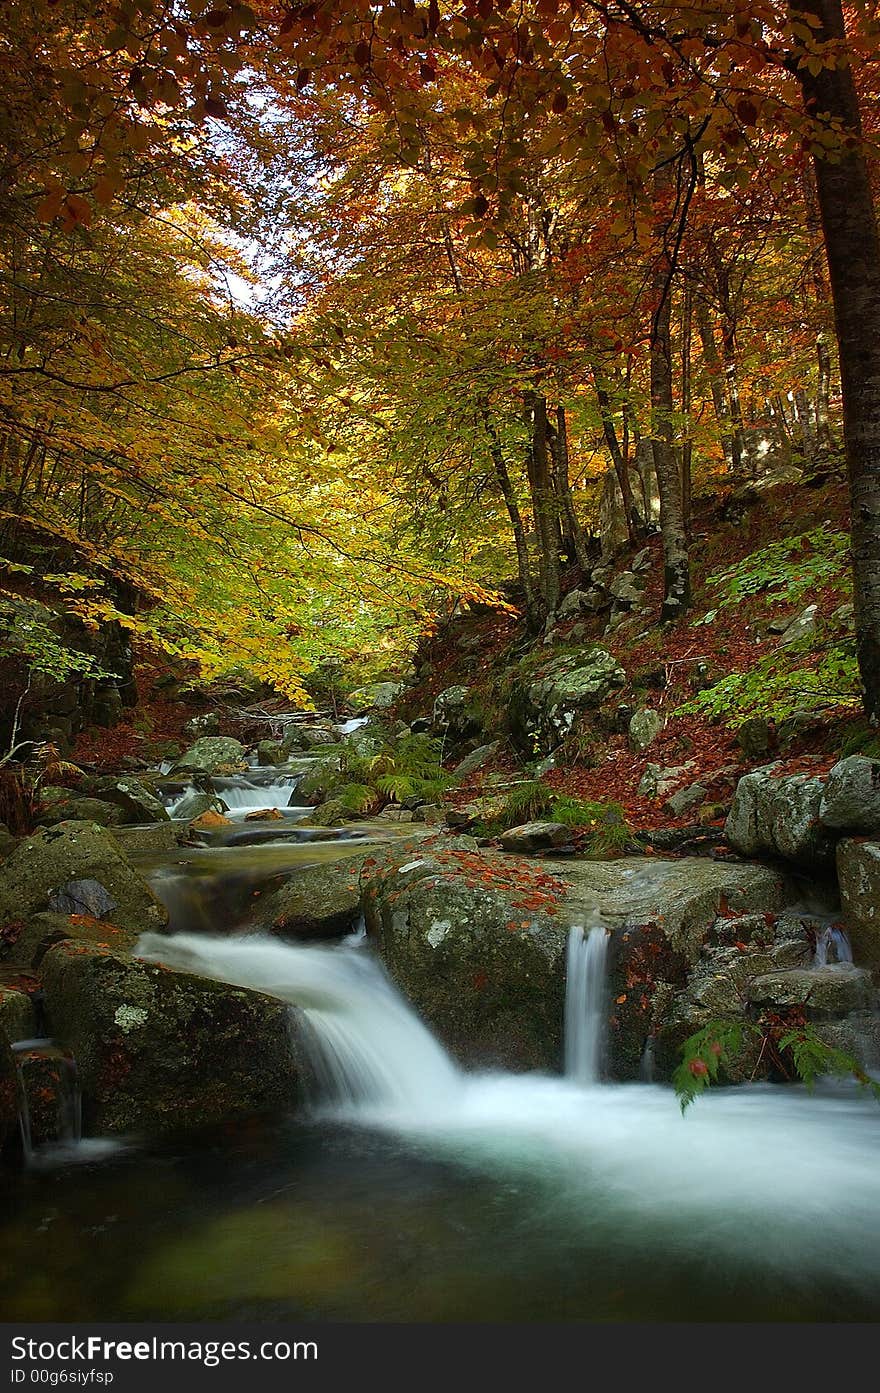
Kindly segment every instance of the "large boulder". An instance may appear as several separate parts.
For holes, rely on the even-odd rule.
[[[249,927],[253,930],[295,940],[339,938],[355,929],[360,916],[360,897],[359,874],[370,853],[362,849],[356,851],[353,845],[351,854],[334,861],[324,862],[300,869],[276,891],[260,900],[253,911]]]
[[[187,1132],[237,1118],[291,1108],[298,1096],[298,1075],[291,1034],[290,1007],[262,994],[118,955],[92,945],[66,941],[50,949],[43,962],[44,998],[47,1024],[53,1038],[74,1054],[83,1094],[84,1125],[87,1131],[152,1137]]]
[[[629,739],[632,748],[636,751],[644,750],[653,742],[664,728],[664,719],[662,714],[653,708],[647,707],[640,709],[631,717],[628,728]]]
[[[384,710],[392,707],[404,690],[404,684],[396,682],[386,681],[367,685],[350,693],[347,699],[347,704],[355,716],[364,715],[371,710]]]
[[[247,767],[242,744],[232,737],[214,736],[206,736],[197,740],[175,765],[172,773],[195,771],[205,772],[209,774],[231,774],[243,772]]]
[[[39,818],[40,825],[51,826],[64,821],[89,821],[103,827],[110,827],[119,825],[125,821],[125,812],[119,805],[104,800],[85,796],[79,797],[72,790],[51,790],[52,795],[63,792],[67,797],[47,796],[51,791],[45,790],[41,795],[42,809]]]
[[[109,803],[117,805],[123,812],[126,821],[135,825],[167,820],[168,814],[162,802],[143,782],[133,778],[111,778],[97,782],[92,791],[101,799]]]
[[[750,1004],[762,1008],[803,1007],[808,1017],[819,1016],[841,1017],[851,1013],[873,1009],[877,1002],[869,971],[846,963],[820,967],[796,967],[755,977],[749,985],[748,996]]]
[[[434,702],[432,721],[433,726],[454,737],[463,737],[479,730],[482,723],[470,688],[462,683],[445,689],[439,693]]]
[[[593,646],[562,654],[535,674],[534,669],[525,671],[514,687],[511,709],[512,732],[520,747],[532,754],[549,752],[560,744],[570,732],[578,716],[583,712],[597,709],[615,689],[625,684],[626,675],[616,659],[605,649]]]
[[[256,749],[258,764],[262,766],[276,766],[285,762],[285,755],[283,747],[280,743],[269,739],[264,739],[259,742]]]
[[[623,858],[613,862],[566,861],[552,867],[480,848],[469,838],[428,839],[403,853],[394,847],[365,862],[361,877],[367,931],[381,952],[391,974],[451,1049],[467,1062],[516,1069],[555,1069],[561,1064],[567,936],[571,926],[604,925],[611,933],[609,998],[614,1003],[610,1033],[610,1062],[615,1076],[634,1077],[660,1007],[698,959],[703,940],[723,908],[735,913],[779,908],[785,895],[780,877],[769,868],[696,859],[668,860]]]
[[[866,839],[844,839],[837,845],[837,870],[842,910],[846,920],[856,960],[880,968],[880,842]]]
[[[30,915],[50,908],[50,899],[72,882],[93,881],[103,888],[113,905],[104,915],[110,923],[135,932],[161,928],[167,923],[167,912],[153,894],[146,882],[124,858],[112,833],[91,823],[70,821],[41,830],[18,844],[14,851],[0,864],[0,924],[28,919]]]
[[[129,952],[133,950],[140,936],[140,931],[117,926],[81,910],[67,912],[55,911],[34,914],[14,925],[11,933],[4,934],[4,941],[0,946],[0,960],[4,966],[27,972],[39,969],[45,954],[58,943],[68,939],[93,945],[115,952]]]
[[[730,845],[744,855],[769,854],[811,866],[828,866],[833,862],[834,844],[820,823],[820,809],[824,788],[821,778],[805,775],[779,776],[771,768],[752,772],[739,780],[724,832]]]
[[[502,833],[500,841],[503,850],[516,853],[529,853],[561,847],[572,840],[572,829],[564,824],[551,821],[533,821],[512,828]]]
[[[208,811],[223,812],[228,811],[226,803],[215,793],[195,790],[185,795],[174,807],[173,812],[175,820],[189,822],[198,818]]]
[[[825,828],[852,833],[870,833],[880,831],[880,761],[860,755],[853,755],[836,763],[829,772],[820,802],[819,817]]]

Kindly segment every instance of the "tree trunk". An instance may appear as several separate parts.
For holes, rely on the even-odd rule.
[[[588,541],[577,515],[571,490],[569,471],[570,465],[565,407],[559,404],[556,411],[556,428],[549,431],[554,464],[557,497],[562,516],[565,520],[565,532],[580,571],[585,575],[589,572],[591,561]]]
[[[803,67],[797,70],[809,114],[837,119],[854,144],[833,150],[834,159],[815,158],[816,183],[830,276],[841,376],[845,441],[851,501],[852,558],[858,663],[864,688],[864,708],[873,723],[880,719],[880,239],[867,164],[862,143],[858,98],[850,66],[835,66],[813,74]],[[815,36],[821,41],[846,39],[841,0],[798,0],[803,9],[818,16],[822,26]]]
[[[481,402],[481,411],[495,474],[510,520],[516,548],[518,575],[523,594],[527,626],[533,632],[537,627],[537,606],[531,574],[529,553],[525,529],[516,494],[496,430],[486,403]]]
[[[531,490],[534,518],[539,547],[539,565],[542,597],[547,615],[552,617],[558,606],[561,591],[559,559],[561,541],[552,473],[545,397],[539,393],[529,392],[526,397],[526,406],[530,424],[530,443],[527,460],[527,470]]]
[[[673,379],[671,338],[672,264],[665,243],[659,248],[652,280],[653,300],[657,307],[653,316],[650,349],[651,424],[654,460],[660,501],[660,521],[664,558],[664,597],[661,613],[663,619],[677,618],[689,608],[691,599],[688,549],[684,519],[681,480],[675,453],[672,421],[673,405]],[[669,186],[669,166],[655,177],[655,193],[663,197]]]
[[[817,443],[820,451],[831,451],[836,447],[830,423],[830,398],[833,366],[831,348],[825,330],[820,328],[816,336],[817,376],[817,388],[815,408],[815,426]],[[821,219],[817,194],[815,173],[808,166],[804,173],[803,185],[807,227],[810,241],[813,290],[817,304],[824,309],[829,299],[828,288],[823,270],[823,258]]]
[[[614,423],[609,392],[600,377],[598,370],[594,364],[592,371],[605,441],[612,461],[620,490],[628,537],[630,544],[634,544],[636,540],[636,528],[632,487],[627,458],[620,445]]]
[[[692,453],[691,422],[692,398],[692,362],[693,290],[689,285],[684,291],[681,326],[681,409],[685,433],[680,449],[680,459],[683,519],[686,532],[689,537],[692,500]]]
[[[729,472],[734,472],[734,452],[730,418],[725,396],[723,370],[715,339],[709,307],[705,300],[698,296],[695,305],[696,322],[702,350],[703,360],[708,378],[725,464]]]

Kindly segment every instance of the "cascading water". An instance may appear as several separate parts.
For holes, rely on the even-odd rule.
[[[828,925],[817,934],[814,958],[814,967],[825,967],[832,961],[838,964],[853,964],[853,955],[849,939],[845,931],[838,925]]]
[[[73,1056],[50,1039],[41,1038],[14,1042],[11,1047],[15,1063],[20,1129],[25,1162],[29,1164],[47,1147],[70,1147],[81,1140],[81,1096],[76,1064]]]
[[[606,1007],[605,977],[609,936],[604,927],[593,927],[588,931],[579,925],[571,928],[568,940],[565,1009],[565,1075],[583,1087],[600,1083],[602,1069]]]
[[[290,945],[270,939],[239,940],[180,935],[170,938],[148,933],[138,942],[138,956],[272,994],[301,1009],[305,1028],[300,1035],[313,1075],[313,1101],[347,1105],[392,1105],[416,1112],[445,1104],[461,1083],[459,1073],[440,1045],[402,999],[372,956],[344,943],[338,946]]]

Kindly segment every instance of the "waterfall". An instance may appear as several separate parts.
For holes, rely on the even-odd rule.
[[[15,1063],[20,1129],[25,1163],[30,1164],[45,1147],[56,1144],[62,1147],[78,1143],[81,1137],[81,1096],[75,1061],[72,1055],[50,1039],[41,1038],[14,1042],[11,1047]]]
[[[828,965],[830,955],[837,964],[853,964],[853,957],[850,942],[846,932],[840,927],[836,925],[828,925],[817,936],[813,963],[814,967],[823,967]]]
[[[263,992],[301,1008],[300,1041],[312,1073],[312,1101],[342,1104],[391,1104],[416,1114],[444,1104],[460,1087],[460,1074],[450,1058],[392,985],[379,963],[355,943],[327,946],[288,944],[267,938],[227,939],[187,935],[165,936],[147,933],[138,941],[137,956]]]
[[[603,927],[593,927],[587,933],[581,925],[570,929],[568,941],[565,1008],[565,1074],[575,1082],[583,1086],[595,1085],[601,1080],[605,1029],[605,977],[609,935]]]

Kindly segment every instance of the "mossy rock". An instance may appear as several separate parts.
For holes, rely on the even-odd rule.
[[[83,1091],[84,1121],[86,1131],[154,1137],[190,1132],[237,1118],[293,1109],[299,1100],[299,1072],[294,1049],[289,1006],[275,998],[109,952],[95,945],[67,940],[50,949],[43,961],[44,1001],[48,1028],[55,1039],[74,1054]]]
[[[106,914],[108,922],[135,932],[160,929],[167,925],[167,913],[144,880],[123,856],[111,832],[90,822],[66,821],[23,840],[0,865],[0,924],[23,920],[49,908],[50,893],[60,891],[69,881],[94,880],[102,886],[114,903],[114,908]]]

